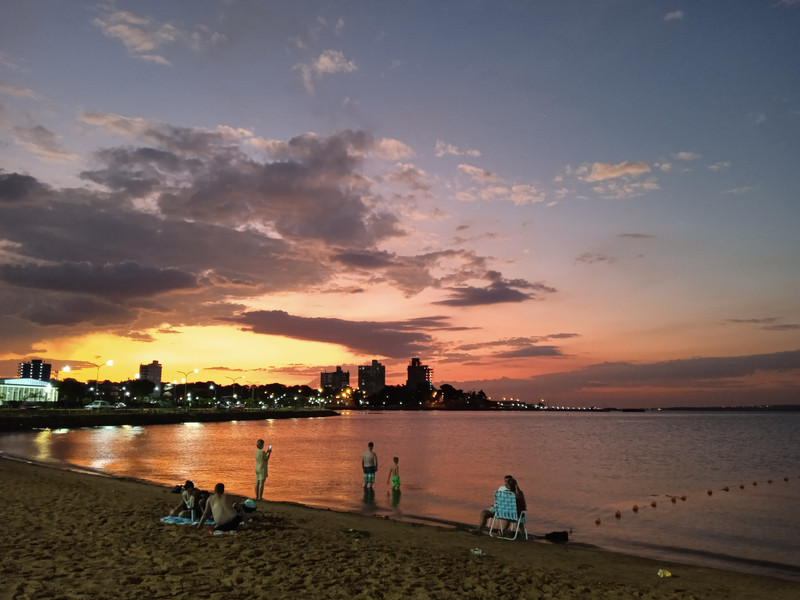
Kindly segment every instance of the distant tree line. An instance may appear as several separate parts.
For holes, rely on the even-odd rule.
[[[494,405],[482,390],[465,392],[446,383],[439,387],[413,389],[403,385],[386,386],[378,393],[367,395],[358,390],[340,392],[329,389],[318,390],[306,385],[286,385],[278,383],[255,385],[235,383],[221,387],[212,381],[179,384],[157,391],[154,382],[140,379],[117,383],[108,381],[100,382],[95,393],[93,382],[85,383],[67,377],[57,383],[59,395],[58,404],[64,407],[80,407],[95,398],[112,402],[124,402],[128,407],[171,406],[190,406],[194,408],[241,406],[249,408],[278,408],[312,406],[327,406],[336,408],[421,410],[425,409],[484,410]]]

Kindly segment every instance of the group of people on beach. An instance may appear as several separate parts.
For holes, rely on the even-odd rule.
[[[243,522],[256,517],[256,505],[254,500],[248,499],[241,505],[225,494],[225,487],[223,483],[217,483],[212,494],[197,489],[191,480],[187,480],[181,488],[181,503],[172,510],[169,515],[193,519],[200,514],[196,527],[201,528],[209,516],[213,518],[215,531],[233,531]],[[268,476],[268,465],[272,450],[271,444],[265,451],[263,438],[256,441],[255,460],[255,501],[263,500],[264,487]],[[378,457],[374,450],[374,443],[370,441],[361,457],[365,494],[372,494],[378,465]],[[516,497],[517,514],[527,509],[525,497],[513,476],[506,474],[503,485],[497,490],[510,490]],[[399,458],[395,456],[387,476],[387,484],[391,483],[392,491],[395,496],[399,495],[400,487]],[[495,506],[482,510],[479,522],[473,532],[480,535],[489,520],[495,513]],[[504,534],[510,523],[506,520],[501,520],[500,535]]]
[[[209,517],[213,518],[215,531],[233,531],[243,522],[256,517],[256,503],[251,498],[240,504],[225,494],[225,487],[223,483],[216,483],[213,494],[196,488],[191,480],[187,480],[180,488],[181,502],[170,512],[170,516],[189,519],[193,522],[197,522],[196,527],[201,528]]]
[[[181,503],[170,512],[170,516],[175,516],[194,520],[199,515],[196,527],[201,528],[209,516],[213,518],[215,531],[234,531],[241,523],[260,516],[256,512],[256,505],[254,500],[248,499],[240,504],[225,493],[224,483],[216,483],[213,494],[196,489],[192,480],[187,480],[184,485],[180,487],[181,495]],[[255,500],[259,500],[263,500],[263,493],[268,473],[268,463],[272,450],[271,444],[265,452],[263,438],[256,441],[255,460]]]

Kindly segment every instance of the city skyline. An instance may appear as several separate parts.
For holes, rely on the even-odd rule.
[[[639,3],[632,0],[505,2],[310,3],[267,6],[230,0],[202,0],[186,5],[139,1],[61,3],[11,0],[0,30],[0,376],[12,377],[21,361],[41,359],[81,380],[124,379],[155,358],[163,364],[165,381],[195,369],[220,377],[245,375],[255,383],[309,384],[333,366],[353,371],[375,358],[385,365],[387,385],[404,383],[409,357],[419,357],[434,369],[433,383],[502,396],[586,406],[731,405],[797,402],[800,385],[800,226],[795,165],[800,148],[800,1]]]

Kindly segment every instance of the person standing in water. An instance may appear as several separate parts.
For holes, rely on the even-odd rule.
[[[396,491],[400,491],[400,487],[399,464],[398,466],[399,458],[397,457],[393,457],[393,464],[391,465],[387,479],[387,485],[390,481],[392,485],[392,490]]]
[[[368,442],[368,448],[362,455],[362,466],[364,474],[364,485],[365,489],[372,489],[375,478],[375,474],[378,469],[378,460],[377,456],[373,450],[373,442]]]
[[[273,446],[269,446],[268,450],[264,452],[264,440],[260,438],[257,442],[257,447],[255,451],[255,473],[256,477],[255,486],[255,500],[263,500],[263,492],[268,472],[268,463]]]

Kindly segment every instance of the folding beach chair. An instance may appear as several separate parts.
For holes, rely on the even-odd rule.
[[[493,537],[493,530],[496,526],[500,532],[500,520],[505,520],[511,523],[509,527],[514,529],[514,538],[502,536],[505,539],[516,539],[521,526],[527,541],[528,537],[526,523],[526,511],[517,512],[516,497],[512,491],[507,489],[498,489],[495,494],[494,513],[490,522],[489,529],[489,535]]]

